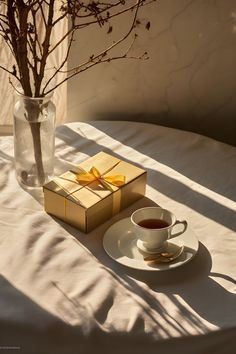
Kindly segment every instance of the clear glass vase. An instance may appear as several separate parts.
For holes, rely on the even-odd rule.
[[[14,108],[14,151],[16,178],[21,185],[30,188],[41,187],[53,177],[54,161],[54,143],[55,139],[54,135],[55,127],[55,106],[52,102],[50,97],[35,98],[23,96],[19,94],[16,97]]]

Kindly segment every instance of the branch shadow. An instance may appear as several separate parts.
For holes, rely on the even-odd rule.
[[[159,171],[155,171],[150,168],[146,168],[148,175],[147,184],[157,190],[161,190],[163,194],[191,208],[213,220],[225,226],[233,231],[236,231],[236,224],[235,211],[223,205],[203,194],[201,194],[182,183],[171,177],[166,175]],[[103,146],[99,144],[92,139],[87,138],[84,134],[77,129],[78,133],[74,131],[67,126],[60,126],[57,131],[57,136],[70,146],[74,147],[74,153],[86,152],[87,156],[96,154],[102,150],[113,155],[118,158],[121,158],[121,156],[106,146]],[[132,146],[132,139],[130,136],[129,142],[130,146],[135,149],[139,149],[139,147],[134,144]],[[122,155],[122,160],[136,164],[128,158],[128,155],[125,159]],[[147,155],[148,156],[152,157],[152,153],[146,151]],[[92,123],[91,125],[96,127],[96,123]],[[121,144],[128,142],[121,140]],[[142,148],[146,144],[141,143]],[[103,132],[108,133],[105,128]],[[135,164],[142,168],[143,166]],[[175,146],[173,150],[177,150]],[[236,198],[236,190],[235,192],[235,200]],[[100,124],[98,129],[101,129]],[[120,137],[123,134],[119,134]]]
[[[172,269],[171,271],[165,271],[155,274],[151,273],[147,274],[143,271],[135,272],[132,270],[126,270],[126,274],[140,281],[147,283],[153,291],[166,294],[178,308],[183,317],[189,317],[189,315],[182,303],[182,299],[202,318],[220,328],[225,327],[224,319],[227,318],[227,324],[235,325],[236,299],[236,294],[228,291],[211,278],[216,276],[224,278],[232,284],[236,284],[236,280],[229,277],[211,272],[212,265],[212,261],[210,253],[204,245],[200,243],[198,252],[194,258],[189,263],[185,264],[179,268]],[[189,320],[192,326],[199,326],[199,318],[195,323],[194,318],[190,317]],[[207,293],[202,292],[202,289],[207,289]],[[181,302],[177,299],[180,298]]]
[[[152,272],[132,269],[117,263],[110,258],[103,250],[102,241],[103,236],[107,228],[115,222],[123,218],[131,215],[134,210],[146,206],[152,206],[156,204],[146,196],[122,212],[97,228],[92,232],[88,234],[84,234],[67,224],[55,218],[53,219],[59,224],[72,236],[77,240],[77,246],[81,245],[91,252],[96,259],[103,265],[106,272],[110,273],[113,278],[129,291],[133,299],[142,299],[138,305],[143,307],[143,311],[150,316],[151,320],[155,322],[152,311],[161,314],[171,327],[181,335],[189,335],[186,330],[177,319],[171,316],[153,294],[160,293],[165,294],[168,298],[179,310],[180,315],[188,322],[191,327],[202,333],[208,333],[207,327],[199,320],[199,316],[212,324],[219,327],[224,327],[223,319],[227,317],[227,323],[235,324],[234,315],[236,308],[236,295],[229,292],[211,278],[215,274],[211,272],[212,262],[210,254],[206,247],[200,243],[199,251],[194,258],[188,263],[178,268],[172,269],[170,271]],[[145,283],[151,291],[147,291],[140,286],[139,282]],[[179,301],[179,297],[193,310],[191,311]],[[158,330],[165,332],[165,328],[161,328],[161,323],[156,323]],[[202,288],[207,289],[207,294],[202,293]],[[145,306],[141,303],[145,300]]]
[[[27,296],[17,289],[4,277],[0,275],[0,287],[1,291],[0,302],[0,350],[4,353],[18,352],[26,354],[56,353],[74,353],[73,350],[78,339],[83,339],[80,333],[78,333],[69,325],[53,315],[34,302]],[[62,350],[63,347],[65,351]]]
[[[168,313],[165,308],[152,293],[163,292],[179,308],[182,315],[192,326],[200,331],[207,333],[207,326],[199,322],[199,318],[193,312],[188,310],[178,299],[177,295],[185,301],[195,312],[208,321],[220,327],[224,325],[221,318],[229,317],[227,323],[232,322],[235,311],[235,295],[227,291],[211,278],[211,276],[225,276],[217,273],[211,273],[211,257],[206,248],[201,244],[198,254],[190,263],[178,269],[174,269],[170,272],[147,274],[143,272],[135,272],[123,266],[115,264],[112,260],[97,248],[106,228],[112,223],[120,218],[130,214],[130,211],[142,206],[156,205],[152,200],[145,198],[100,227],[96,231],[96,242],[91,242],[91,239],[95,234],[85,235],[64,223],[57,221],[65,230],[91,251],[104,266],[104,270],[108,272],[134,296],[134,300],[138,300],[144,311],[149,311],[150,318],[155,321],[151,311],[163,314],[164,318],[183,338],[189,334],[177,320]],[[137,339],[132,332],[129,337],[123,333],[103,333],[103,339],[100,338],[101,332],[92,332],[93,336],[85,336],[63,322],[52,316],[52,324],[45,325],[46,329],[41,329],[38,333],[31,324],[23,323],[12,323],[9,318],[3,318],[3,312],[0,316],[0,340],[15,345],[25,343],[25,353],[42,353],[41,349],[35,347],[46,348],[44,352],[57,353],[74,353],[77,348],[78,342],[87,349],[87,341],[92,338],[89,350],[93,349],[91,345],[101,344],[100,349],[106,348],[108,340],[112,340],[113,352],[120,352],[122,345],[124,349],[133,348],[134,340],[136,353],[143,353],[147,348],[155,353],[158,348],[168,348],[172,345],[183,344],[186,338],[174,339],[168,342],[163,341],[151,343],[144,337]],[[187,194],[191,192],[192,198],[199,203],[199,209],[205,215],[211,214],[209,208],[217,209],[218,215],[212,214],[212,219],[222,223],[222,214],[226,215],[216,202],[202,196],[198,197],[198,193],[191,191],[180,183],[170,177],[165,176],[149,168],[149,173],[154,173],[158,180],[158,184],[152,183],[153,188],[161,188],[165,186],[164,180],[173,185],[169,193],[171,197],[184,202],[185,200],[181,192]],[[2,304],[2,308],[10,308],[9,302],[14,310],[15,306],[22,310],[22,314],[30,315],[33,320],[44,322],[48,317],[48,313],[22,294],[3,279],[1,283],[1,299],[8,298],[9,304]],[[101,151],[101,146],[93,142],[92,147],[90,142],[86,137],[81,137],[86,147],[84,152],[91,154]],[[231,344],[235,333],[235,329],[229,329],[216,334],[214,338],[217,342],[223,332],[227,335]],[[203,337],[191,338],[192,343],[202,342],[206,344],[207,335]],[[201,287],[205,286],[209,291],[206,296],[198,291],[201,280]],[[79,141],[75,145],[75,154],[80,150],[81,142],[76,133],[74,137]],[[229,213],[225,225],[229,224],[235,214]],[[139,282],[146,283],[150,291],[143,289]],[[119,157],[120,156],[107,148],[102,149]],[[161,328],[161,323],[156,323],[158,329],[165,331],[165,328]],[[226,280],[236,283],[234,279],[227,278]],[[147,305],[142,306],[141,298]],[[177,186],[178,194],[173,192]],[[192,200],[189,205],[194,208]],[[67,138],[69,145],[71,137]],[[167,188],[162,191],[168,193]],[[62,169],[66,167],[63,162]],[[217,303],[217,308],[212,306]],[[198,296],[202,296],[201,301]],[[115,346],[119,346],[119,351]],[[214,296],[214,302],[211,301]],[[225,340],[226,337],[220,339]]]
[[[164,272],[161,274],[148,274],[141,272],[136,272],[125,267],[114,263],[108,256],[104,255],[102,247],[102,236],[109,225],[120,218],[130,214],[132,210],[134,210],[142,206],[155,205],[155,203],[148,198],[144,198],[119,214],[100,227],[96,229],[96,241],[91,239],[95,236],[95,232],[85,235],[72,227],[54,218],[63,228],[93,254],[103,266],[105,271],[111,274],[114,279],[127,289],[133,298],[143,309],[148,315],[152,321],[156,321],[153,312],[162,315],[169,326],[181,336],[187,336],[190,334],[177,319],[170,315],[162,304],[156,298],[154,294],[160,292],[166,295],[171,302],[176,305],[179,310],[182,317],[194,328],[202,333],[208,333],[208,327],[201,321],[199,321],[199,315],[207,321],[219,327],[224,327],[222,320],[228,317],[227,324],[234,323],[232,309],[235,309],[235,295],[227,291],[210,277],[211,259],[208,251],[202,244],[196,257],[188,264],[178,269],[174,269],[170,272]],[[184,203],[186,197],[186,204],[217,221],[228,226],[232,230],[232,223],[228,223],[226,219],[222,222],[222,212],[225,216],[225,208],[228,213],[229,221],[231,221],[233,216],[233,212],[204,196],[200,195],[196,192],[190,190],[179,182],[149,168],[148,173],[154,173],[158,182],[157,184],[153,178],[152,187],[161,189],[165,193],[175,199]],[[73,146],[75,153],[82,152],[81,146],[86,145],[86,154],[94,154],[101,151],[101,146],[96,143],[91,144],[90,140],[73,132],[71,141],[71,133],[66,130],[62,130],[64,138],[68,139],[67,143]],[[206,296],[198,291],[204,287],[210,291]],[[165,330],[157,320],[156,324],[157,330],[165,332]],[[144,290],[138,282],[143,282],[149,287],[149,291]],[[107,147],[102,150],[104,150],[118,157],[120,156]],[[183,306],[180,297],[189,306]],[[144,329],[144,323],[140,322],[138,326]],[[214,303],[218,304],[217,309],[213,308]],[[167,184],[173,186],[167,190]],[[189,198],[188,192],[191,192],[191,198]],[[198,296],[202,297],[200,302]],[[194,206],[197,200],[197,207]],[[129,162],[129,158],[125,159]]]
[[[1,150],[0,151],[0,157],[2,160],[6,160],[12,163],[13,165],[14,161],[14,158],[10,155],[7,154]]]
[[[202,335],[194,336],[188,336],[184,335],[180,337],[167,340],[156,340],[143,331],[138,336],[136,331],[126,332],[106,331],[98,326],[91,325],[90,327],[84,328],[76,326],[72,326],[50,313],[13,286],[7,279],[1,276],[0,281],[1,296],[0,299],[0,335],[1,351],[4,353],[19,352],[25,354],[41,354],[45,353],[56,354],[71,354],[78,353],[89,354],[93,353],[95,347],[98,354],[107,354],[111,353],[118,354],[121,352],[128,353],[135,351],[136,354],[142,354],[146,352],[150,354],[155,354],[159,351],[168,354],[173,353],[173,350],[186,354],[190,353],[189,348],[194,345],[194,350],[191,349],[191,354],[208,353],[211,348],[208,342],[213,343],[214,354],[234,354],[235,337],[236,329],[234,328]],[[71,306],[71,310],[80,314],[80,321],[86,323],[87,319],[85,317],[83,305],[78,304]],[[63,294],[62,299],[71,305],[71,299]]]
[[[137,140],[137,134],[133,134],[131,130],[125,130],[125,122],[118,122],[119,124],[123,123],[123,127],[120,127],[122,134],[119,134],[119,141],[123,144],[127,145],[144,154],[170,167],[196,182],[224,196],[236,201],[236,191],[232,190],[228,191],[225,187],[225,172],[222,168],[224,165],[225,154],[221,154],[220,148],[225,152],[229,147],[215,141],[208,140],[202,136],[190,133],[188,139],[189,152],[187,152],[183,142],[186,138],[185,132],[160,126],[159,127],[150,123],[145,123],[145,121],[137,123],[135,129],[138,134]],[[101,131],[113,139],[117,140],[117,127],[113,132],[111,125],[96,121],[94,122],[89,122],[90,125]],[[235,164],[232,163],[228,168],[228,176],[234,181],[236,174]],[[146,136],[141,132],[146,129],[147,130],[151,141],[146,141]],[[214,175],[208,175],[210,170],[214,171]],[[235,155],[230,157],[233,163]],[[222,183],[217,182],[220,176]],[[194,152],[197,146],[196,155]],[[201,152],[201,158],[198,157]],[[113,125],[117,122],[112,122]],[[154,140],[154,146],[152,144]]]

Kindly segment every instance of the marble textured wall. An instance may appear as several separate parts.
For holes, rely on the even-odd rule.
[[[193,131],[236,145],[236,0],[160,0],[145,8],[139,17],[142,23],[148,17],[152,23],[149,31],[140,31],[136,46],[135,53],[140,53],[147,49],[150,56],[149,61],[129,61],[115,62],[99,66],[71,80],[68,86],[68,121],[99,119],[110,119],[146,121]],[[80,53],[91,53],[91,47],[100,40],[97,33],[93,42],[87,40],[86,36],[74,43],[73,51],[69,61],[69,66],[74,67]],[[81,44],[81,52],[77,46]],[[124,26],[118,25],[118,29]]]

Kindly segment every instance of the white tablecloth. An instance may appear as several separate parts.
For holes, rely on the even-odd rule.
[[[23,353],[121,353],[173,353],[196,354],[223,353],[228,354],[236,352],[236,167],[236,148],[196,134],[144,123],[118,122],[91,122],[87,123],[72,123],[57,128],[56,149],[56,174],[60,174],[90,156],[102,150],[145,168],[148,174],[146,197],[139,201],[87,235],[45,213],[43,207],[43,191],[25,191],[16,183],[13,165],[13,137],[0,137],[0,144],[0,349],[1,353],[19,350]],[[199,239],[200,244],[198,254],[188,263],[171,271],[157,272],[136,271],[121,265],[109,258],[102,246],[103,233],[116,221],[130,215],[137,208],[155,203],[172,210],[179,218],[185,218]]]

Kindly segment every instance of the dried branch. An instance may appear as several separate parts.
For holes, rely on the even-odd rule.
[[[17,75],[15,67],[14,69],[14,66],[12,71],[9,70],[5,67],[1,65],[0,64],[0,68],[5,71],[11,75],[13,75],[20,83],[20,79]]]
[[[114,57],[110,57],[105,59],[104,58],[110,51],[126,40],[133,30],[134,29],[137,17],[139,6],[142,1],[143,0],[138,0],[135,6],[135,11],[131,25],[129,29],[125,35],[108,47],[107,48],[91,58],[87,61],[68,71],[67,72],[67,73],[72,72],[72,74],[69,74],[66,78],[62,80],[52,88],[44,93],[46,95],[48,94],[63,83],[67,81],[71,78],[89,69],[95,65],[99,63],[110,62],[113,60],[119,59],[123,59],[127,57],[127,51],[126,53],[119,56]],[[131,47],[129,47],[130,51]]]
[[[98,64],[120,59],[147,59],[146,53],[136,56],[129,55],[135,41],[135,37],[126,50],[119,55],[112,55],[113,49],[117,47],[129,37],[135,28],[138,22],[137,17],[140,7],[149,4],[156,0],[138,0],[134,2],[131,0],[118,0],[113,3],[112,0],[107,1],[93,0],[84,1],[79,0],[0,0],[0,35],[7,44],[15,59],[15,64],[16,70],[12,70],[3,65],[0,68],[4,70],[19,80],[23,89],[24,94],[28,96],[44,96],[74,76],[91,68]],[[91,56],[85,62],[81,63],[69,71],[63,71],[68,59],[74,39],[74,34],[80,30],[96,24],[100,27],[108,26],[107,33],[112,33],[113,26],[110,21],[128,12],[133,12],[132,19],[128,31],[119,39],[98,53]],[[68,41],[68,45],[64,56],[58,66],[54,68],[46,82],[42,85],[47,69],[48,58],[66,41]],[[52,34],[60,23],[70,18],[71,26],[56,42],[52,43]],[[55,77],[59,77],[58,81],[53,87],[49,87]],[[67,77],[60,80],[60,74],[67,73]],[[149,30],[151,22],[147,22],[146,29]],[[55,9],[59,3],[59,10]],[[40,17],[41,21],[37,21]]]
[[[56,68],[54,73],[46,83],[43,88],[42,93],[43,95],[47,95],[47,94],[52,91],[57,87],[52,88],[51,90],[46,92],[46,89],[52,81],[56,76],[57,74],[61,72],[62,73],[61,69],[63,68],[66,63],[68,59],[71,48],[73,42],[74,36],[74,30],[71,35],[71,36],[66,53],[64,60],[63,60],[60,65],[57,69]],[[62,81],[61,85],[63,83]],[[58,84],[57,88],[59,86]]]
[[[52,27],[53,22],[54,8],[54,1],[56,0],[49,0],[48,17],[46,23],[46,28],[44,40],[42,44],[43,51],[41,60],[40,61],[40,68],[38,77],[38,81],[35,82],[35,94],[38,98],[40,94],[40,92],[41,85],[44,75],[45,71],[46,61],[48,57],[48,55],[50,44],[50,39],[53,26]]]

